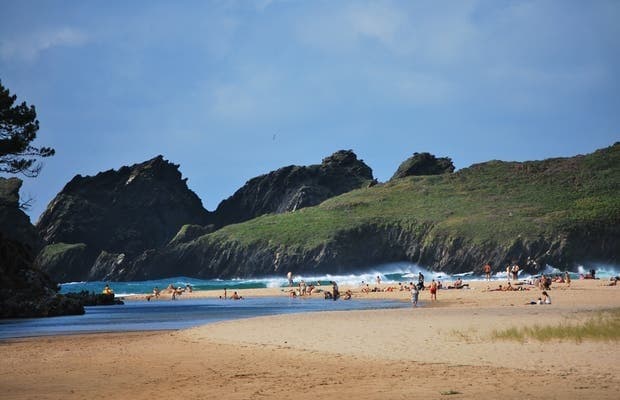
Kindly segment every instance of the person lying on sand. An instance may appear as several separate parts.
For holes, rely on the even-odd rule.
[[[503,285],[501,284],[499,284],[499,287],[495,289],[490,289],[488,286],[486,290],[487,291],[504,291]]]
[[[458,278],[453,284],[454,285],[450,285],[446,288],[451,289],[461,289],[465,287],[468,287],[469,289],[469,284],[467,283],[464,284],[462,280],[462,279]]]

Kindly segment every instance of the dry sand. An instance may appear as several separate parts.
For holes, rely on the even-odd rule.
[[[440,290],[437,302],[431,303],[427,291],[421,293],[422,308],[314,313],[257,318],[219,323],[182,331],[102,334],[13,340],[0,342],[0,399],[84,399],[113,397],[119,399],[186,398],[190,399],[309,398],[403,399],[407,398],[476,399],[518,398],[523,399],[620,399],[620,349],[617,342],[511,342],[492,340],[491,333],[495,329],[583,320],[601,310],[620,307],[620,287],[604,287],[602,281],[575,281],[569,290],[561,284],[554,285],[552,305],[524,305],[541,294],[537,289],[519,292],[486,292],[487,283],[476,283],[471,290]],[[357,294],[353,297],[367,297],[409,299],[406,292]],[[277,289],[242,291],[243,296],[286,295]],[[181,297],[218,296],[222,293],[195,292]]]

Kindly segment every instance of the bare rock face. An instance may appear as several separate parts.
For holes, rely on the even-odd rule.
[[[170,163],[159,156],[143,163],[100,173],[93,177],[75,176],[49,205],[37,224],[37,228],[43,238],[48,244],[60,243],[83,243],[92,251],[106,251],[131,255],[140,253],[146,249],[159,247],[170,241],[184,224],[206,225],[209,214],[203,207],[200,199],[186,186],[186,180],[182,178],[177,165]]]
[[[241,222],[269,213],[283,213],[319,204],[329,198],[370,184],[373,179],[372,170],[350,150],[341,150],[323,159],[321,164],[306,166],[288,166],[254,178],[249,181],[229,198],[221,202],[214,214],[214,224],[218,227]]]
[[[399,165],[397,170],[391,179],[403,178],[408,176],[431,175],[436,175],[453,172],[455,168],[450,157],[437,158],[433,155],[427,152],[419,153],[415,152],[412,156]]]
[[[4,233],[5,238],[19,242],[28,247],[35,253],[39,251],[43,244],[43,242],[34,226],[30,223],[30,219],[19,207],[19,190],[22,185],[22,181],[17,178],[0,178],[0,232]]]
[[[57,293],[58,289],[56,283],[52,281],[48,275],[35,266],[34,261],[35,252],[41,247],[42,242],[27,216],[19,207],[19,189],[22,183],[20,179],[14,178],[8,179],[0,178],[0,288],[0,318],[31,317],[36,317],[73,314],[80,314],[84,312],[83,306],[79,302],[69,299]]]

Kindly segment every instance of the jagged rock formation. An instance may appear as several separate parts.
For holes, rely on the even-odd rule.
[[[421,153],[415,152],[413,156],[402,162],[391,179],[397,179],[409,176],[435,175],[453,172],[455,168],[450,157],[437,158],[432,154],[425,152]]]
[[[19,197],[18,193],[22,182],[17,178],[8,179],[0,178],[0,288],[0,318],[31,317],[37,317],[84,313],[83,306],[78,302],[57,294],[57,285],[44,273],[34,265],[34,251],[40,247],[41,241],[34,228],[30,223],[28,216],[19,209]]]
[[[164,160],[162,156],[157,156],[149,161],[100,173],[92,177],[76,176],[69,182],[50,204],[37,223],[37,228],[48,244],[36,261],[58,281],[105,279],[111,267],[140,256],[146,251],[163,246],[171,240],[184,224],[206,225],[210,215],[203,207],[200,199],[188,187],[176,165]]]
[[[372,170],[350,150],[341,150],[323,159],[321,165],[299,166],[288,166],[254,178],[249,181],[229,198],[221,202],[214,213],[214,223],[218,227],[249,220],[263,214],[288,212],[316,205],[331,197],[368,185],[373,179]]]
[[[17,178],[0,178],[0,232],[4,232],[5,238],[14,240],[27,246],[36,254],[44,244],[35,228],[30,222],[29,218],[19,207],[19,190],[22,185],[22,181]]]
[[[37,227],[49,245],[40,252],[37,262],[55,278],[61,281],[84,280],[145,279],[159,275],[161,269],[153,260],[164,246],[174,247],[214,231],[216,227],[244,221],[265,214],[292,211],[318,204],[328,198],[369,184],[372,180],[372,170],[351,151],[342,150],[326,157],[320,165],[286,167],[251,180],[231,197],[221,203],[215,212],[209,213],[203,209],[199,199],[187,187],[176,166],[167,162],[160,156],[141,164],[101,173],[93,177],[76,176],[55,198],[41,217]]]
[[[157,276],[185,275],[207,278],[246,277],[287,273],[340,273],[388,262],[409,261],[440,271],[451,273],[480,271],[485,262],[491,262],[495,271],[502,271],[508,263],[518,263],[529,273],[539,272],[546,264],[573,270],[581,263],[597,262],[618,265],[620,261],[620,196],[617,190],[620,185],[620,143],[586,156],[519,163],[493,161],[476,165],[453,174],[399,179],[382,186],[335,197],[318,206],[295,213],[269,216],[239,224],[187,241],[174,244],[153,253],[146,262],[157,266]],[[127,277],[138,277],[143,266],[135,265],[126,269]]]
[[[620,197],[617,190],[620,185],[620,142],[613,146],[585,156],[520,163],[495,161],[475,165],[452,174],[396,178],[385,184],[332,197],[317,206],[299,209],[295,212],[276,214],[279,206],[305,203],[289,202],[296,197],[287,189],[304,187],[290,182],[309,176],[308,170],[301,167],[288,167],[249,182],[239,196],[230,199],[230,210],[253,206],[243,201],[252,197],[264,207],[253,212],[273,213],[215,230],[211,227],[186,225],[164,246],[144,251],[135,257],[112,251],[99,254],[91,263],[89,276],[104,276],[110,280],[142,280],[184,275],[201,278],[228,278],[293,273],[340,273],[394,261],[408,261],[449,273],[479,271],[486,262],[491,262],[495,271],[503,270],[506,264],[517,262],[528,272],[535,273],[548,264],[573,270],[579,263],[598,262],[620,264]],[[373,176],[360,165],[365,179],[357,183],[368,182]],[[350,166],[356,158],[339,151]],[[278,198],[273,181],[279,182],[280,192]]]
[[[103,250],[134,255],[148,249],[160,247],[172,239],[181,227],[186,224],[206,225],[209,216],[196,194],[189,190],[176,165],[164,160],[161,155],[140,164],[100,173],[93,177],[75,176],[52,201],[37,223],[37,228],[43,238],[48,244],[59,243],[84,243],[90,249],[97,251]]]

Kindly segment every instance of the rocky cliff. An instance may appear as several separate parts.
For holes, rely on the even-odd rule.
[[[163,246],[170,241],[184,224],[206,225],[210,214],[203,208],[201,200],[188,187],[176,165],[164,160],[161,155],[148,161],[100,173],[95,176],[75,176],[52,201],[37,223],[37,229],[48,244],[39,254],[37,262],[58,281],[105,279],[110,265],[117,265],[118,258],[130,260],[140,256],[145,251]]]
[[[391,179],[398,179],[410,176],[433,175],[447,173],[451,173],[456,170],[450,157],[437,158],[433,155],[427,152],[420,153],[416,152],[409,158],[399,165],[397,170]]]
[[[43,242],[36,229],[31,223],[29,218],[19,207],[19,191],[22,185],[22,181],[17,178],[0,178],[0,230],[4,235],[5,238],[18,242],[28,247],[35,254],[42,248]]]
[[[610,147],[588,155],[519,163],[495,161],[480,164],[452,173],[394,178],[384,185],[364,185],[372,175],[346,151],[334,154],[338,164],[355,165],[362,173],[357,175],[358,189],[330,198],[313,207],[298,207],[307,203],[292,201],[296,196],[281,188],[303,188],[304,185],[285,184],[293,178],[297,182],[315,182],[303,167],[287,167],[251,181],[219,211],[238,209],[243,218],[250,218],[253,205],[245,200],[258,193],[266,200],[258,212],[272,213],[217,229],[203,224],[184,226],[173,239],[162,247],[146,250],[132,258],[117,252],[102,252],[92,261],[91,276],[103,276],[111,280],[141,280],[183,275],[204,278],[246,277],[287,273],[334,273],[355,270],[387,262],[408,261],[449,273],[479,271],[486,262],[491,262],[495,271],[502,271],[508,263],[519,263],[527,272],[538,273],[546,264],[573,270],[578,264],[594,262],[620,264],[620,253],[620,142]],[[82,250],[80,246],[70,248],[77,257]],[[333,158],[329,158],[320,165],[327,169]],[[352,178],[345,178],[337,186],[345,185]],[[291,212],[276,213],[287,209]]]
[[[183,242],[177,242],[155,252],[141,265],[134,265],[124,271],[128,277],[138,277],[146,264],[157,265],[156,276],[190,275],[203,278],[272,275],[292,271],[296,273],[340,273],[388,262],[408,261],[449,273],[478,271],[489,261],[495,271],[502,271],[507,264],[518,263],[528,272],[537,273],[547,265],[574,270],[579,264],[596,263],[620,264],[620,197],[617,189],[620,185],[620,143],[589,155],[522,163],[493,161],[476,165],[453,174],[398,178],[385,185],[353,191],[328,200],[317,206],[285,214],[264,216]]]
[[[98,254],[100,250],[135,255],[147,249],[160,247],[172,239],[182,226],[186,224],[204,225],[208,222],[209,214],[203,207],[200,199],[187,187],[186,179],[182,179],[178,166],[167,161],[160,155],[146,162],[100,173],[93,177],[76,175],[52,201],[37,223],[37,228],[43,238],[48,244],[61,243],[82,243]]]
[[[27,216],[19,207],[19,189],[22,183],[19,179],[14,178],[8,179],[0,178],[0,288],[0,318],[14,317],[35,317],[74,314],[82,314],[84,310],[82,305],[78,302],[57,294],[57,285],[33,263],[35,252],[40,247],[42,242]]]
[[[214,223],[218,227],[249,220],[261,215],[273,213],[284,213],[319,204],[329,198],[369,184],[373,179],[372,170],[351,151],[341,150],[323,159],[321,164],[306,166],[288,166],[254,178],[249,181],[229,198],[221,202],[214,213]]]
[[[368,184],[372,181],[372,170],[351,151],[338,151],[323,160],[320,165],[286,167],[251,180],[228,199],[223,201],[213,214],[204,210],[198,198],[187,187],[176,166],[167,162],[161,156],[141,164],[101,173],[93,177],[77,176],[54,198],[36,226],[48,244],[39,254],[37,262],[58,281],[85,280],[149,279],[153,276],[162,276],[161,268],[153,259],[166,244],[173,247],[212,232],[218,227],[248,220],[264,214],[289,212],[318,204],[326,199]]]

